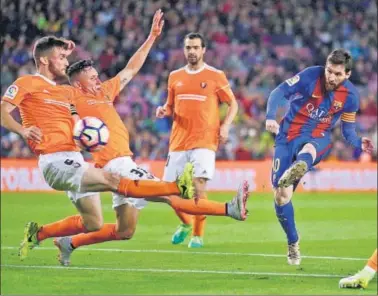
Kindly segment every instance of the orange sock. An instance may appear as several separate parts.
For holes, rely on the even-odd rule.
[[[202,215],[223,216],[227,216],[227,204],[203,199],[198,199],[197,205],[193,199],[183,199],[179,197],[175,196],[170,196],[171,205],[177,212],[177,210],[193,215]]]
[[[176,214],[182,222],[184,224],[188,224],[186,225],[192,224],[193,220],[193,216],[184,212],[176,210],[175,209],[176,213]]]
[[[49,224],[43,225],[37,234],[38,241],[42,241],[48,238],[55,237],[61,237],[65,236],[74,235],[80,233],[86,232],[86,230],[80,215],[74,215],[76,216],[71,216],[59,221]]]
[[[372,256],[369,259],[367,265],[376,271],[377,271],[377,249],[376,249]]]
[[[176,183],[174,182],[169,182],[146,180],[133,180],[125,178],[122,178],[118,187],[118,192],[126,196],[137,198],[158,197],[162,196],[175,195],[180,195],[180,192]]]
[[[206,216],[204,215],[198,215],[194,217],[193,226],[192,236],[198,236],[203,237],[206,223]],[[200,199],[204,199],[207,200],[207,195],[203,195]]]
[[[103,242],[117,240],[121,240],[122,238],[117,234],[116,229],[116,224],[104,224],[104,225],[99,231],[87,233],[83,233],[76,235],[72,237],[71,245],[75,248],[77,248],[81,246],[95,244]]]

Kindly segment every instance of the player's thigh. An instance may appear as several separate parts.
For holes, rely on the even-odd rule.
[[[316,151],[316,158],[313,164],[314,165],[318,164],[319,162],[323,160],[328,156],[331,151],[332,146],[330,140],[331,139],[323,138],[320,138],[316,139],[312,139],[309,143],[313,145],[315,147]]]
[[[84,160],[80,152],[59,152],[55,153],[41,155],[39,157],[39,167],[41,170],[45,180],[49,186],[56,190],[61,191],[69,191],[78,192],[82,189],[81,183],[84,175],[90,166],[90,164],[84,161]]]
[[[116,191],[118,187],[121,178],[119,174],[115,173],[109,173],[103,169],[97,168],[90,164],[90,166],[84,173],[82,179],[80,192],[89,192],[94,191],[98,192],[109,191]]]
[[[187,152],[185,151],[176,151],[174,152],[169,152],[164,170],[163,179],[163,181],[170,182],[175,182],[177,178],[183,171],[186,163],[189,161]]]
[[[70,199],[77,209],[83,219],[84,223],[87,229],[91,231],[100,229],[103,225],[103,218],[100,194],[96,192],[79,193],[77,192],[68,191],[67,194]]]
[[[281,177],[286,170],[290,167],[293,161],[293,153],[291,148],[290,145],[286,144],[276,144],[274,152],[271,175],[271,181],[274,188],[278,188],[278,182]]]
[[[216,155],[214,151],[208,149],[204,149],[200,148],[198,149],[194,149],[189,152],[189,161],[193,164],[194,170],[194,177],[197,178],[202,178],[207,180],[211,180],[213,178],[215,170],[215,163]]]
[[[114,209],[116,213],[116,230],[122,238],[127,239],[132,237],[135,231],[139,215],[139,209],[128,203],[115,207]]]
[[[154,180],[158,181],[159,179],[154,176],[146,170],[138,166],[130,157],[121,157],[110,160],[104,168],[104,170],[110,173],[118,174],[122,177],[125,177],[134,180]],[[126,197],[123,195],[117,193],[113,193],[113,209],[120,206],[124,204],[128,204],[139,210],[143,209],[147,205],[147,201],[145,199],[139,198]]]

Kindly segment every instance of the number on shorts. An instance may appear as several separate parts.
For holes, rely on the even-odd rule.
[[[280,160],[281,159],[277,158],[275,160],[274,158],[273,167],[273,171],[276,172],[279,170],[280,166]]]
[[[142,168],[138,167],[139,168],[133,169],[129,172],[132,173],[136,175],[141,179],[142,178],[146,175],[145,179],[154,179],[155,177],[150,173]]]
[[[75,168],[77,168],[81,167],[81,164],[77,162],[73,162],[75,161],[71,159],[66,159],[64,162],[64,164],[71,166],[71,165]]]

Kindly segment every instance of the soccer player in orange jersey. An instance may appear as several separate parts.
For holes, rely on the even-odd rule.
[[[169,152],[163,178],[164,181],[172,181],[184,168],[186,162],[191,162],[194,166],[194,181],[196,188],[204,191],[208,180],[212,179],[215,169],[215,159],[219,141],[225,143],[228,137],[230,126],[239,109],[233,93],[224,72],[208,65],[203,61],[206,48],[204,37],[198,33],[190,33],[184,39],[184,53],[187,60],[187,65],[170,73],[168,81],[168,96],[166,104],[157,108],[156,115],[159,119],[169,115],[173,117],[172,133],[170,139]],[[189,243],[188,247],[202,247],[205,222],[205,216],[190,216],[177,210],[177,215],[182,221],[172,238],[172,244],[178,244],[183,242],[193,226],[192,237]],[[225,103],[229,106],[227,115],[222,124],[220,124],[219,107],[220,103]],[[199,198],[206,198],[205,193]]]
[[[43,38],[37,43],[35,53],[36,61],[40,54],[47,63],[46,67],[38,67],[42,84],[40,88],[34,89],[32,84],[18,85],[26,90],[26,94],[18,95],[18,89],[15,93],[8,90],[2,103],[2,111],[8,118],[1,123],[6,127],[16,132],[23,134],[24,128],[12,119],[9,113],[14,104],[20,107],[21,113],[25,112],[33,121],[32,127],[34,131],[33,138],[29,137],[31,146],[40,156],[39,164],[46,180],[50,186],[58,190],[69,191],[70,196],[80,213],[80,216],[74,216],[40,227],[34,222],[29,223],[26,228],[24,240],[20,249],[21,260],[26,257],[28,248],[32,248],[44,239],[51,237],[58,237],[99,230],[102,226],[101,204],[96,195],[88,198],[80,198],[80,193],[102,191],[111,191],[120,193],[124,196],[143,197],[151,197],[184,194],[176,183],[166,183],[149,180],[141,180],[133,183],[130,179],[120,177],[118,172],[114,174],[112,169],[104,170],[92,167],[82,159],[81,154],[77,152],[76,146],[64,146],[64,141],[68,142],[72,141],[72,128],[73,120],[69,112],[70,102],[75,101],[75,97],[83,93],[70,87],[56,86],[51,79],[56,79],[67,66],[66,47],[63,41],[52,37]],[[112,101],[118,93],[141,67],[156,37],[161,31],[162,23],[160,22],[162,15],[159,10],[155,15],[151,34],[132,62],[112,80],[98,88],[100,98],[104,90]],[[245,210],[245,201],[239,196],[239,203],[226,205],[218,203],[195,205],[193,201],[180,199],[174,196],[163,200],[174,208],[183,210],[193,214],[203,213],[232,216],[238,206],[239,208],[240,221]],[[49,134],[47,124],[35,127],[48,113],[52,118],[60,116],[55,124],[59,123],[66,117],[67,128],[64,124],[55,129],[53,134]],[[22,104],[34,101],[34,111],[40,109],[35,104],[45,102],[48,106],[56,104],[55,108],[50,108],[35,118]],[[50,148],[44,137],[50,136],[48,140],[56,140],[56,136],[60,130],[64,131],[60,144],[51,151],[37,150],[43,144]],[[50,62],[56,52],[61,52],[61,63]],[[186,176],[186,181],[181,177],[180,179],[184,186],[191,187],[190,176]],[[98,78],[90,80],[95,82],[93,90],[97,89]],[[42,98],[51,95],[55,99],[47,99]],[[123,218],[132,220],[132,216],[123,216]],[[23,116],[23,124],[28,125]],[[44,94],[38,98],[39,92]],[[120,153],[128,154],[128,152],[120,151]],[[63,107],[57,112],[57,107]],[[60,101],[55,100],[58,96]],[[125,238],[121,236],[117,239]]]

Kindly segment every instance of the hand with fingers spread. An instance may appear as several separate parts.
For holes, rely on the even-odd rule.
[[[33,126],[27,128],[23,128],[22,132],[21,136],[22,135],[24,139],[34,141],[32,142],[40,143],[42,139],[42,134],[41,130],[37,127]]]
[[[374,150],[374,146],[371,140],[365,137],[362,137],[362,142],[361,149],[365,152],[371,154],[373,151]]]
[[[150,37],[151,36],[155,38],[159,36],[161,34],[164,24],[163,13],[160,8],[159,10],[156,11],[154,15],[150,33]]]
[[[267,120],[266,121],[266,130],[273,133],[277,135],[279,131],[280,126],[279,125],[276,120],[269,119]]]

